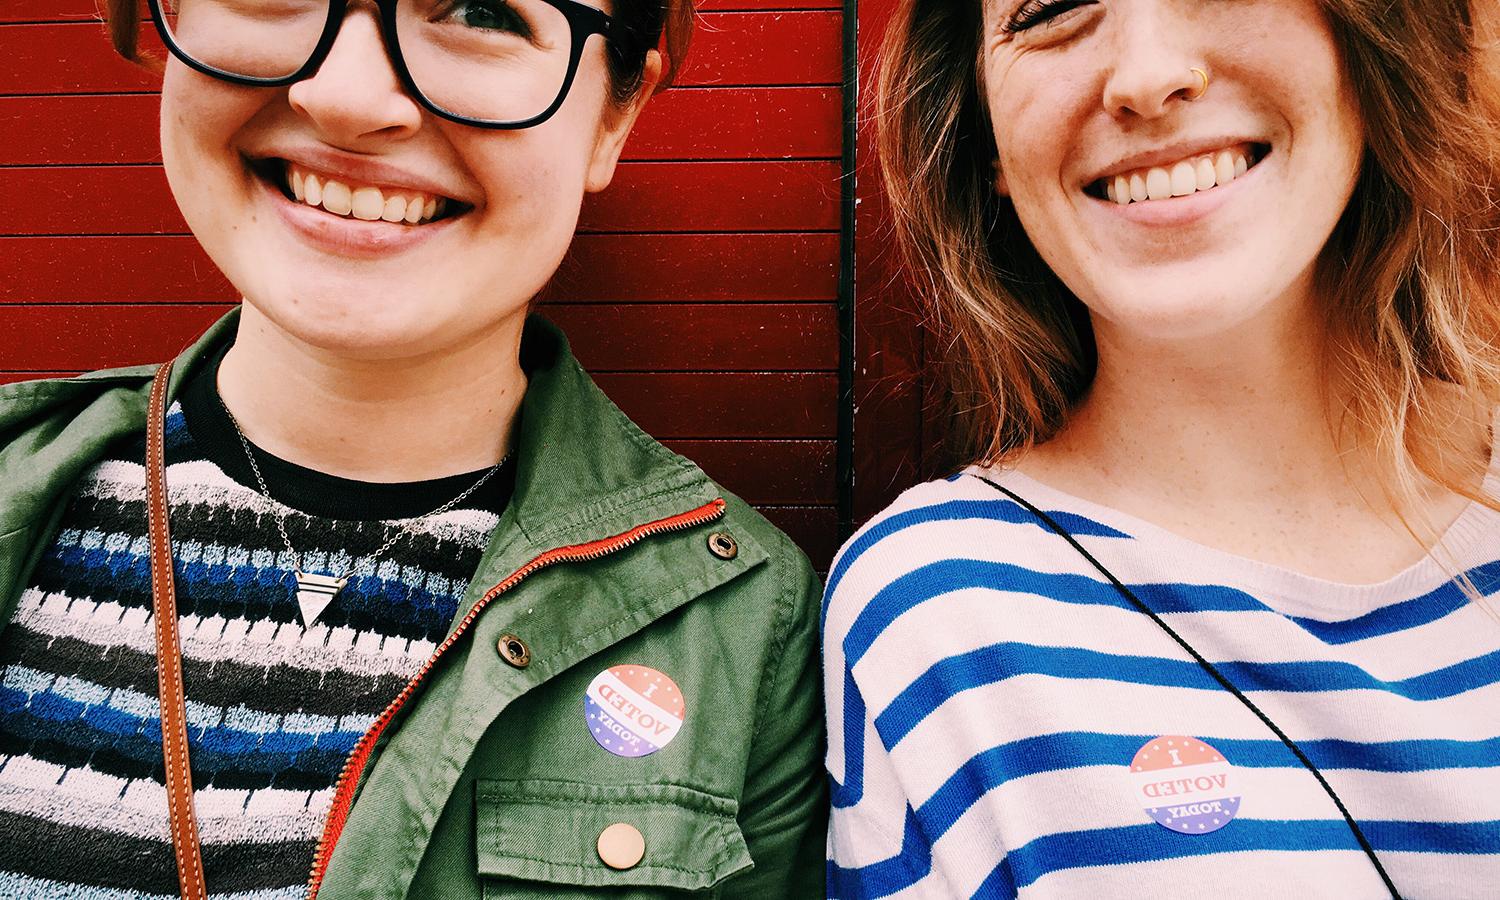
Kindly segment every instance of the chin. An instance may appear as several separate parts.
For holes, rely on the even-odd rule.
[[[1264,312],[1267,306],[1263,296],[1251,297],[1244,291],[1215,290],[1211,285],[1192,290],[1184,290],[1182,284],[1163,285],[1155,284],[1132,292],[1128,298],[1102,299],[1092,308],[1119,331],[1147,341],[1179,343],[1226,336]]]
[[[417,295],[393,296],[365,288],[331,292],[298,291],[294,294],[282,294],[269,301],[255,301],[258,311],[273,325],[293,340],[325,352],[352,359],[393,359],[419,355],[444,345],[444,329],[432,303]]]

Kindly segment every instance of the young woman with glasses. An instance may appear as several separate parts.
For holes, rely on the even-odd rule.
[[[707,891],[722,897],[816,896],[822,892],[825,807],[814,650],[818,588],[804,555],[749,508],[637,429],[580,370],[560,332],[527,310],[568,249],[584,195],[606,187],[636,117],[665,80],[658,43],[680,64],[693,20],[689,0],[616,0],[599,8],[571,0],[150,0],[155,25],[169,49],[161,97],[161,145],[168,182],[192,231],[244,301],[173,363],[0,388],[0,895],[55,898],[645,896]],[[117,48],[135,58],[136,0],[115,0],[110,25]]]
[[[1495,264],[1500,215],[1495,73],[1480,71],[1471,0],[903,0],[885,53],[880,91],[883,163],[897,222],[943,350],[968,466],[952,477],[913,488],[846,545],[831,571],[824,635],[833,801],[829,892],[836,897],[1154,897],[1193,891],[1220,897],[1486,897],[1500,880],[1500,482],[1492,423],[1500,392],[1500,323]]]

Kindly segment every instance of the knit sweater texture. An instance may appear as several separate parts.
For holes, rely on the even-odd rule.
[[[1342,799],[1403,897],[1494,898],[1500,884],[1500,623],[1493,594],[1500,590],[1500,514],[1474,503],[1447,529],[1433,554],[1381,584],[1340,585],[1225,553],[1010,472],[977,467],[910,490],[845,544],[831,571],[824,612],[824,660],[834,806],[829,845],[829,895],[844,898],[1267,896],[1371,898],[1392,896],[1328,793],[1269,727],[1036,515],[980,479],[997,481],[1051,516],[1295,741]],[[1454,577],[1466,573],[1486,602],[1471,601]],[[1486,488],[1500,490],[1493,466]]]
[[[350,483],[258,454],[273,495],[301,511],[267,500],[256,487],[242,449],[206,375],[191,385],[166,419],[166,456],[191,763],[206,877],[215,897],[267,900],[302,896],[337,776],[355,742],[421,666],[446,634],[510,488],[499,476],[448,513],[407,522],[402,539],[376,561],[368,557],[398,526],[380,520],[420,516],[478,479],[474,475],[406,485]],[[131,900],[178,896],[163,776],[145,504],[143,439],[135,439],[98,465],[79,483],[56,539],[39,564],[0,643],[0,897]],[[294,562],[275,529],[278,516],[308,570],[340,574],[353,564],[354,577],[311,627],[303,628],[295,597]]]

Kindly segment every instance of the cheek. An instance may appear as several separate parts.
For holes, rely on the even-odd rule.
[[[599,118],[604,89],[583,71],[559,112],[542,125],[514,132],[453,131],[449,137],[470,161],[470,170],[481,175],[484,182],[484,192],[499,227],[514,231],[571,234],[576,222],[599,129]]]
[[[987,100],[1000,165],[1008,194],[1022,204],[1039,200],[1059,184],[1064,151],[1074,128],[1079,99],[1076,90],[1070,87],[1066,72],[1050,70],[1041,60],[1022,59],[1005,66],[992,66],[987,73]]]
[[[250,113],[242,109],[247,105],[245,91],[191,71],[173,59],[164,75],[160,108],[163,154],[180,154],[205,153],[212,147],[227,147],[229,137]]]
[[[160,139],[164,168],[174,197],[192,225],[217,206],[212,197],[224,191],[226,186],[249,181],[234,145],[234,137],[248,120],[267,103],[266,92],[232,86],[188,70],[174,59],[165,74],[160,103]]]
[[[999,162],[998,182],[1033,246],[1059,270],[1069,270],[1067,247],[1075,230],[1066,224],[1074,214],[1061,178],[1066,149],[1077,132],[1078,99],[1061,73],[1044,71],[1042,65],[1024,65],[1035,61],[1023,59],[1022,64],[1011,68],[1005,78],[989,80],[988,100]]]
[[[547,258],[560,254],[574,232],[584,194],[586,158],[567,129],[550,127],[552,123],[519,132],[467,135],[470,152],[463,152],[463,143],[456,141],[469,169],[480,177],[486,206],[482,228],[491,235],[509,241],[520,241]]]

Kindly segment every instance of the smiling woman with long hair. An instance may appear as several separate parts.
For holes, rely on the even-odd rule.
[[[934,327],[968,465],[952,477],[913,488],[845,545],[831,572],[825,611],[825,677],[834,788],[829,892],[840,897],[1162,896],[1191,888],[1223,896],[1489,896],[1500,881],[1500,715],[1500,478],[1492,424],[1500,397],[1500,299],[1495,295],[1500,169],[1494,73],[1484,71],[1470,0],[904,0],[885,51],[880,89],[882,162],[901,238]]]
[[[815,649],[818,586],[804,555],[756,513],[636,428],[581,371],[560,332],[528,309],[567,251],[585,194],[606,187],[633,123],[666,75],[659,46],[680,66],[694,15],[688,0],[619,0],[596,7],[574,0],[151,0],[154,23],[168,47],[161,98],[161,151],[170,188],[195,236],[244,301],[172,364],[0,387],[0,895],[61,898],[618,896],[813,896],[822,892],[824,803]],[[137,0],[115,0],[111,25],[117,49],[134,58]]]

